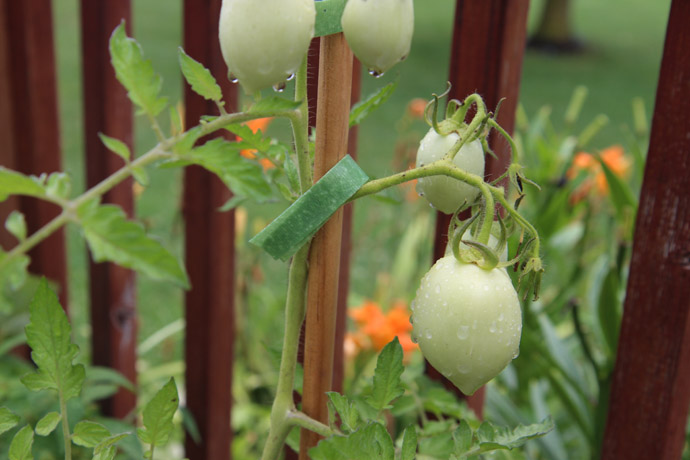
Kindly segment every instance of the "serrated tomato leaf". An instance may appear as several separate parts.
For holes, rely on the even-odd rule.
[[[329,405],[331,405],[333,410],[339,415],[341,423],[340,428],[343,432],[347,433],[355,431],[358,427],[358,423],[360,419],[359,413],[355,405],[349,399],[346,395],[342,395],[336,392],[328,392],[327,395],[329,399]]]
[[[182,73],[194,92],[208,100],[219,101],[222,99],[222,92],[211,72],[200,63],[191,57],[180,47],[178,50],[179,62]]]
[[[171,378],[166,384],[153,398],[147,405],[143,412],[143,423],[144,427],[137,430],[138,437],[144,442],[153,446],[160,446],[166,443],[173,428],[173,416],[178,407],[179,399],[176,385],[174,379]]]
[[[399,79],[397,79],[380,88],[365,99],[355,104],[351,109],[349,119],[349,126],[352,127],[360,123],[373,112],[388,100],[398,86]]]
[[[367,398],[367,402],[373,407],[379,411],[389,408],[389,403],[400,396],[404,393],[404,387],[401,380],[401,376],[404,370],[402,362],[403,358],[403,351],[397,336],[390,343],[385,346],[379,355],[374,375],[372,395]]]
[[[56,427],[62,418],[58,412],[50,412],[41,418],[37,423],[35,429],[36,434],[43,436],[48,436]]]
[[[315,184],[280,215],[259,233],[251,239],[250,243],[260,247],[275,259],[287,260],[316,233],[320,227],[368,181],[368,177],[350,156],[345,156]]]
[[[393,442],[385,427],[377,422],[372,422],[359,430],[347,436],[333,436],[323,440],[315,447],[309,450],[309,457],[313,460],[347,460],[356,459],[379,460],[394,460],[395,450]]]
[[[15,427],[19,422],[21,418],[5,407],[0,407],[0,434],[1,434]]]
[[[156,116],[166,107],[167,99],[159,96],[162,83],[160,75],[154,72],[151,61],[144,59],[142,50],[138,42],[126,35],[124,20],[112,33],[109,43],[109,49],[112,63],[118,80],[127,89],[130,100],[141,108],[143,112],[152,117]]]
[[[121,208],[114,205],[99,205],[95,200],[79,207],[78,212],[79,221],[95,262],[111,261],[125,267],[139,271],[153,278],[171,281],[183,287],[188,287],[188,280],[184,269],[176,257],[171,254],[161,243],[147,235],[143,226],[139,223],[128,220]]]
[[[80,446],[91,448],[94,448],[106,439],[110,437],[110,432],[106,427],[98,423],[86,420],[77,423],[74,428],[72,439],[74,443]]]
[[[25,241],[27,234],[27,226],[24,214],[16,210],[13,210],[6,219],[5,224],[5,228],[8,232],[14,236],[20,241]]]
[[[9,460],[33,460],[32,449],[34,438],[34,432],[30,425],[26,425],[16,433],[9,447]]]
[[[101,141],[109,150],[117,155],[123,159],[127,164],[131,158],[131,153],[129,147],[123,142],[115,138],[110,137],[102,133],[97,133]]]
[[[401,454],[401,460],[414,460],[417,452],[417,438],[416,429],[414,425],[412,425],[407,427],[404,433]]]
[[[28,346],[30,346],[32,359],[39,369],[26,375],[21,379],[25,386],[31,390],[55,389],[62,397],[66,401],[79,395],[85,376],[85,370],[83,364],[75,365],[71,362],[79,352],[79,348],[71,342],[71,327],[55,293],[49,287],[47,282],[44,278],[40,283],[36,293],[30,305],[30,322],[25,328]]]
[[[201,146],[194,148],[184,159],[203,167],[217,175],[235,195],[249,197],[259,202],[264,202],[272,198],[272,190],[263,174],[262,168],[257,164],[242,157],[239,150],[244,147],[239,143],[226,141],[219,138],[207,142]]]
[[[0,166],[0,202],[4,201],[9,195],[21,195],[39,197],[45,196],[45,189],[39,178],[32,176],[27,176],[18,172]]]

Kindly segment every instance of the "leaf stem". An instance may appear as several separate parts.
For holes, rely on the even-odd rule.
[[[300,411],[292,410],[287,414],[287,420],[291,426],[297,426],[319,434],[320,436],[327,437],[338,434],[339,433],[328,426],[312,418]]]
[[[149,165],[163,158],[172,158],[176,156],[172,151],[176,143],[183,138],[188,131],[175,137],[163,140],[147,152],[135,160],[124,166],[73,200],[66,202],[60,202],[56,200],[50,200],[63,207],[63,212],[38,230],[32,235],[9,251],[0,262],[0,268],[6,266],[10,261],[32,249],[68,222],[76,220],[76,211],[79,206],[90,200],[101,196],[133,174],[133,170]],[[209,122],[201,124],[200,137],[204,136],[223,128],[228,125],[265,117],[284,117],[292,119],[295,110],[265,110],[267,111],[244,112],[222,115]]]
[[[296,75],[295,92],[295,101],[301,101],[302,105],[294,111],[290,119],[292,123],[296,154],[298,159],[298,168],[300,183],[301,193],[305,193],[311,186],[313,181],[311,164],[309,152],[309,141],[308,137],[309,121],[308,103],[307,96],[307,59],[306,56]]]
[[[58,393],[59,397],[59,402],[60,410],[62,421],[62,429],[64,442],[65,452],[65,460],[72,460],[71,447],[71,437],[68,419],[67,409],[66,402],[61,389],[60,389]]]

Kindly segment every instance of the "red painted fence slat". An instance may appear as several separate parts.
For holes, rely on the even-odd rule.
[[[690,401],[690,194],[690,116],[687,110],[687,101],[690,97],[690,1],[674,0],[672,4],[659,80],[648,155],[637,218],[634,245],[617,355],[612,384],[609,410],[601,459],[637,459],[673,460],[681,458]]]
[[[451,98],[462,100],[471,93],[478,92],[483,98],[489,110],[494,110],[500,99],[504,98],[497,120],[508,132],[512,132],[519,90],[526,35],[527,12],[530,0],[457,0],[450,66]],[[487,156],[486,178],[498,177],[509,165],[511,157],[507,143],[497,135],[490,139],[491,146],[498,157],[498,162]],[[443,256],[447,243],[447,231],[451,216],[438,212],[433,256],[435,261]],[[477,414],[481,414],[483,403],[483,389],[467,400]],[[429,365],[427,370],[435,379],[442,380],[447,388],[457,391],[453,385]]]
[[[231,429],[230,424],[232,372],[234,344],[235,240],[235,211],[223,213],[216,211],[230,196],[230,192],[217,177],[197,167],[189,167],[185,169],[183,210],[186,224],[186,263],[192,287],[186,294],[186,342],[185,349],[187,406],[195,419],[203,441],[197,445],[189,435],[185,444],[187,458],[191,460],[226,460],[230,458]],[[229,83],[218,40],[218,20],[222,0],[186,1],[184,3],[184,48],[187,53],[210,69],[223,89],[228,111],[235,111],[237,107],[237,86]],[[218,113],[215,105],[198,96],[185,85],[185,125],[189,127],[197,125],[202,115]]]
[[[47,0],[24,2],[1,0],[0,5],[5,23],[0,25],[1,32],[6,38],[6,60],[0,63],[0,73],[9,75],[9,98],[0,100],[0,114],[11,117],[7,121],[13,132],[14,167],[26,174],[49,173],[62,170],[61,165],[52,20],[51,2]],[[34,273],[43,275],[58,283],[60,302],[67,309],[67,293],[64,232],[59,230],[29,253],[32,259],[30,270]],[[60,210],[55,205],[27,197],[20,197],[18,201],[20,209],[25,215],[29,232],[32,233],[57,215]]]
[[[84,108],[84,123],[87,187],[92,187],[124,165],[124,161],[105,147],[98,137],[99,132],[122,141],[133,151],[133,121],[132,106],[123,87],[117,80],[111,64],[108,49],[111,32],[125,19],[130,26],[131,8],[129,0],[105,0],[97,2],[82,0],[81,8]],[[131,381],[136,383],[136,346],[137,342],[136,281],[134,272],[112,263],[96,263],[90,259],[90,291],[93,364],[115,368]],[[131,413],[136,407],[136,394],[122,388],[116,395],[101,402],[101,407],[106,415],[122,418]],[[103,202],[117,204],[132,218],[134,213],[132,186],[134,182],[129,178],[114,188],[103,197]]]

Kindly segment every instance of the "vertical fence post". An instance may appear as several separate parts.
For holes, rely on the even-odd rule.
[[[81,7],[84,108],[84,126],[86,161],[87,186],[92,187],[124,165],[124,161],[104,147],[98,136],[98,132],[121,140],[133,150],[133,123],[132,107],[125,90],[116,79],[109,57],[109,38],[112,31],[125,19],[130,30],[131,9],[129,0],[106,0],[100,1],[82,0]],[[136,281],[134,272],[111,263],[96,263],[90,259],[90,291],[93,364],[115,368],[131,381],[136,383],[136,354],[137,332],[136,303]],[[127,416],[136,408],[136,394],[122,388],[116,395],[101,402],[101,408],[105,414],[120,418]],[[134,211],[132,187],[133,181],[129,178],[103,196],[103,202],[117,204],[132,218]]]
[[[192,288],[186,295],[186,342],[185,349],[187,405],[199,428],[202,440],[198,445],[189,435],[185,442],[186,456],[192,460],[226,460],[230,458],[231,429],[230,424],[234,329],[235,255],[235,217],[233,211],[222,213],[216,210],[230,198],[230,192],[217,177],[198,167],[189,167],[185,169],[184,190],[184,214],[186,225],[186,262]],[[184,5],[184,47],[187,53],[211,70],[223,90],[228,111],[235,111],[237,107],[237,87],[229,83],[218,40],[218,28],[221,0],[207,0],[199,1],[185,0]],[[195,94],[185,84],[185,125],[189,127],[196,125],[202,115],[218,113],[215,105]]]
[[[38,175],[62,170],[61,161],[56,86],[56,81],[51,0],[20,1],[0,0],[0,7],[3,11],[0,32],[5,43],[5,59],[0,64],[0,74],[10,75],[5,82],[9,89],[7,98],[0,99],[0,115],[9,119],[0,119],[3,124],[7,123],[14,134],[8,142],[12,148],[13,166],[22,173]],[[59,297],[63,307],[67,309],[67,293],[64,232],[59,230],[30,252],[31,260],[30,271],[43,275],[60,285]],[[26,218],[29,233],[33,232],[58,215],[59,209],[53,204],[27,197],[20,197],[17,201]]]
[[[634,244],[619,342],[611,390],[610,402],[601,458],[605,460],[638,458],[668,460],[681,458],[690,401],[690,200],[688,193],[690,185],[690,117],[687,111],[687,101],[690,96],[690,56],[687,51],[690,47],[690,2],[674,0],[672,4],[658,86],[649,148],[637,218]]]
[[[342,208],[326,223],[313,239],[310,254],[310,265],[308,287],[304,363],[304,382],[302,406],[304,412],[317,420],[327,423],[326,391],[332,390],[332,381],[337,303],[337,296],[341,246]],[[316,180],[322,176],[344,156],[347,150],[348,123],[351,100],[351,82],[353,57],[342,33],[322,37],[320,43],[319,77],[316,126],[317,132],[314,172]],[[302,429],[299,459],[308,459],[307,451],[319,441],[318,434]]]
[[[497,121],[511,134],[513,129],[518,96],[526,37],[527,12],[530,0],[457,0],[452,47],[451,51],[449,80],[452,86],[449,98],[461,99],[477,91],[483,98],[489,110],[493,110],[500,100],[504,98]],[[486,178],[499,177],[510,163],[511,157],[508,143],[494,133],[490,139],[490,143],[499,160],[487,156]],[[447,243],[447,231],[451,216],[437,212],[436,233],[433,255],[435,261],[443,256]],[[479,415],[482,411],[484,393],[482,389],[468,399],[469,406]],[[435,379],[442,381],[447,388],[457,391],[453,385],[434,369],[428,366],[428,373]]]

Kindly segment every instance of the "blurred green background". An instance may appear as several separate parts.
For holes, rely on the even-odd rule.
[[[611,121],[592,141],[593,148],[601,148],[623,142],[625,127],[632,125],[631,100],[639,95],[644,101],[649,115],[652,110],[670,0],[574,0],[572,14],[573,29],[586,46],[586,52],[568,56],[527,52],[524,63],[520,102],[530,117],[543,105],[552,106],[554,125],[562,123],[564,110],[576,86],[585,85],[590,94],[580,116],[579,129],[599,114],[606,114]],[[393,163],[395,143],[400,140],[399,123],[410,100],[443,91],[446,82],[455,2],[451,0],[417,0],[416,6],[416,27],[413,47],[408,59],[380,79],[363,76],[363,95],[368,94],[392,79],[400,78],[399,88],[390,101],[361,126],[359,141],[359,163],[372,176],[380,176],[398,169]],[[373,297],[386,284],[390,296],[410,299],[417,286],[387,286],[386,275],[394,269],[394,257],[404,231],[417,212],[369,199],[356,207],[352,285],[353,303],[364,297]],[[57,46],[62,144],[65,170],[73,176],[77,193],[84,187],[80,45],[78,0],[54,0],[54,9]],[[181,2],[169,0],[133,0],[133,32],[164,81],[163,92],[173,104],[180,100],[182,84],[177,62],[177,48],[181,43]],[[285,207],[285,202],[260,207],[249,214],[246,233],[240,244],[240,272],[260,261],[264,271],[260,277],[265,289],[249,295],[247,302],[255,307],[251,315],[262,323],[251,329],[260,341],[278,342],[274,331],[281,326],[280,315],[258,315],[259,311],[280,311],[285,283],[285,268],[243,245],[255,230]],[[152,232],[181,254],[183,225],[180,214],[180,172],[153,171],[151,185],[137,199],[137,213]],[[139,277],[140,340],[182,316],[182,292],[166,284]],[[86,346],[90,333],[88,325],[86,255],[84,244],[75,230],[68,232],[70,283],[70,303],[78,343]],[[136,125],[136,151],[140,153],[154,145],[154,137],[144,122]],[[156,364],[179,355],[181,335],[166,350],[157,350],[149,359]],[[530,8],[530,30],[534,29],[543,1],[534,0]],[[418,254],[421,273],[428,267],[430,240]],[[426,128],[418,121],[406,130],[406,135],[421,136]],[[430,227],[432,213],[430,207],[423,226]]]

